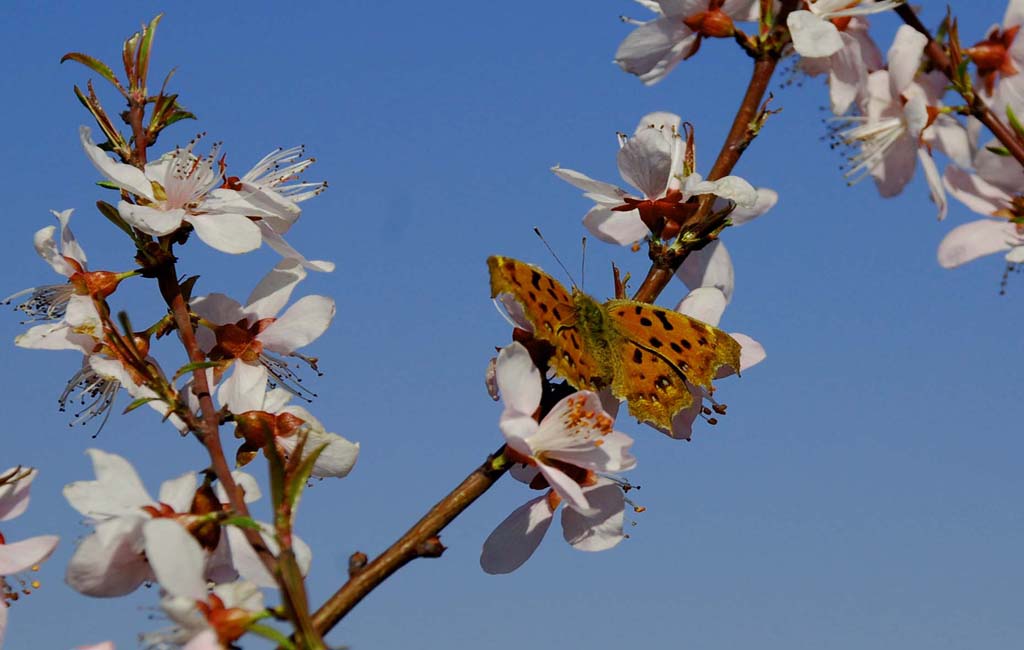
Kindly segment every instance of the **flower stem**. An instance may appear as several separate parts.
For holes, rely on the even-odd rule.
[[[504,455],[505,447],[503,446],[468,476],[451,492],[436,504],[411,528],[387,549],[368,564],[351,572],[350,579],[323,604],[311,617],[319,634],[325,634],[331,629],[369,593],[397,570],[418,557],[438,557],[444,548],[437,539],[438,534],[471,504],[491,487],[506,472],[510,465]]]

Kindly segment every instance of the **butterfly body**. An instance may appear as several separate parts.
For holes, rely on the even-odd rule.
[[[617,398],[626,400],[634,417],[670,432],[673,416],[694,404],[691,386],[713,391],[711,381],[720,366],[739,368],[739,344],[724,332],[683,314],[645,303],[617,298],[601,303],[574,287],[571,294],[559,282],[537,267],[508,257],[493,256],[488,259],[492,297],[508,293],[518,302],[536,337],[551,344],[555,350],[549,364],[553,371],[578,389],[597,390],[608,387]]]

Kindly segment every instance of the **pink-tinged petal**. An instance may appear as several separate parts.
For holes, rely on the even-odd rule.
[[[1002,156],[983,148],[977,152],[974,162],[974,167],[978,175],[990,183],[1010,193],[1017,193],[1024,184],[1024,169],[1012,157]],[[1021,78],[1021,83],[1024,84],[1024,74],[1020,74],[1010,78],[1015,79]],[[1021,102],[1018,106],[1024,106],[1024,97],[1022,97]],[[988,144],[999,144],[994,141]]]
[[[0,602],[0,647],[2,647],[4,641],[8,619],[8,605],[4,602]]]
[[[618,168],[624,180],[640,190],[649,199],[659,198],[665,193],[671,172],[672,156],[672,148],[670,142],[659,130],[646,129],[640,131],[626,142],[620,149],[617,155]]]
[[[622,490],[613,481],[601,480],[597,485],[586,490],[587,498],[594,512],[586,516],[569,507],[563,508],[561,517],[564,539],[577,550],[588,551],[600,551],[612,548],[624,539],[623,527],[625,502]]]
[[[33,243],[36,251],[43,259],[49,265],[59,274],[68,278],[77,271],[64,257],[62,253],[59,249],[55,237],[57,228],[54,226],[46,226],[35,233]]]
[[[119,187],[151,201],[155,200],[151,183],[144,173],[134,166],[116,162],[93,142],[90,128],[86,126],[80,126],[79,131],[82,146],[90,160],[99,172],[110,181]]]
[[[71,506],[85,516],[95,520],[100,520],[127,514],[141,514],[141,507],[155,504],[131,464],[121,456],[96,449],[89,449],[85,452],[90,456],[97,479],[93,481],[76,481],[65,486],[62,493]]]
[[[279,262],[268,274],[261,279],[246,301],[245,313],[247,317],[256,320],[276,316],[288,302],[294,289],[300,281],[306,277],[307,273],[297,260],[285,259]]]
[[[115,650],[115,645],[110,641],[106,641],[97,644],[85,646],[80,646],[76,647],[76,650]]]
[[[1009,206],[1011,196],[999,188],[989,183],[976,174],[971,174],[957,167],[950,165],[944,171],[944,184],[946,189],[957,199],[974,212],[990,217],[1000,210]]]
[[[542,496],[528,502],[514,511],[496,527],[484,542],[480,559],[481,569],[490,574],[508,574],[523,565],[534,552],[551,524],[553,513],[548,504],[546,496]]]
[[[910,86],[919,70],[924,49],[927,44],[927,37],[908,25],[901,25],[897,31],[892,45],[887,54],[888,67],[894,96],[899,95]]]
[[[676,276],[690,289],[695,289],[701,287],[716,287],[725,295],[727,301],[731,301],[734,288],[734,271],[730,255],[721,240],[716,240],[699,250],[690,253],[686,259],[676,272]]]
[[[918,149],[918,159],[921,164],[929,190],[932,202],[936,204],[937,210],[937,217],[939,221],[944,220],[947,214],[948,208],[948,203],[943,186],[942,180],[935,162],[929,153],[922,147]]]
[[[856,99],[860,96],[867,82],[868,70],[863,60],[859,43],[856,38],[843,31],[840,35],[845,45],[828,59],[830,104],[834,115],[844,115]],[[814,61],[814,59],[806,59],[803,61]]]
[[[789,14],[787,21],[793,43],[794,48],[801,56],[810,57],[828,57],[832,55],[843,47],[843,42],[836,27],[830,22],[821,18],[806,10],[799,10]]]
[[[652,3],[644,0],[636,0],[641,4],[648,6],[654,3],[658,8],[656,12],[666,16],[673,17],[679,19],[707,9],[708,4],[707,0],[656,0]]]
[[[972,148],[967,130],[955,119],[947,115],[939,115],[925,133],[926,141],[936,144],[939,150],[946,154],[956,165],[967,168],[971,166]]]
[[[124,595],[135,590],[144,582],[153,578],[152,573],[143,553],[142,536],[142,526],[146,519],[141,517],[120,517],[99,523],[93,534],[83,539],[76,549],[67,567],[65,578],[68,585],[82,594],[97,597],[111,597]]]
[[[614,204],[622,203],[622,198],[629,194],[624,190],[614,185],[593,179],[579,172],[561,167],[556,165],[550,169],[559,178],[584,191],[586,196],[599,203]]]
[[[499,428],[507,443],[512,449],[526,456],[532,456],[533,450],[526,441],[537,432],[539,425],[531,415],[517,412],[507,407],[499,419]]]
[[[263,221],[261,221],[256,224],[261,230],[263,241],[273,250],[283,257],[297,260],[305,268],[320,272],[331,272],[336,268],[333,262],[322,260],[309,260],[294,248],[279,234]]]
[[[1010,250],[1005,257],[1006,261],[1011,264],[1019,264],[1024,263],[1024,241]]]
[[[245,316],[245,311],[241,304],[228,296],[218,293],[194,298],[190,304],[191,310],[201,318],[215,324],[220,325],[237,322]]]
[[[24,513],[28,506],[30,499],[30,491],[31,485],[38,471],[34,469],[27,471],[18,467],[12,467],[0,472],[0,476],[9,476],[24,475],[16,481],[0,485],[0,521],[7,521],[15,518]]]
[[[190,640],[182,648],[182,650],[223,650],[223,646],[220,643],[216,634],[213,630],[208,629],[201,632]]]
[[[1017,234],[1015,226],[1007,221],[988,219],[984,219],[957,226],[945,236],[939,246],[937,255],[940,265],[946,268],[954,268],[984,256],[1008,250],[1024,243],[1024,238]]]
[[[159,492],[159,502],[171,506],[175,512],[182,513],[188,512],[195,494],[197,486],[197,478],[195,472],[187,472],[179,477],[163,482]]]
[[[614,211],[601,206],[594,206],[584,217],[583,224],[593,235],[605,242],[620,245],[630,245],[647,237],[650,231],[640,217],[639,211],[635,210],[626,212]]]
[[[531,416],[540,404],[542,389],[540,374],[525,347],[518,342],[514,342],[500,351],[496,365],[496,377],[500,396],[504,402],[507,415]]]
[[[58,543],[59,537],[52,535],[44,535],[30,538],[16,542],[5,544],[0,544],[0,576],[17,573],[39,564],[50,556]]]
[[[922,138],[924,129],[928,126],[929,119],[929,106],[923,93],[917,91],[920,87],[915,85],[905,93],[904,97],[906,101],[903,107],[904,117],[907,127],[908,133],[916,140]]]
[[[1024,23],[1024,0],[1010,0],[1007,6],[1002,23],[1003,27],[1007,28]]]
[[[584,513],[592,512],[580,485],[562,471],[548,465],[540,464],[538,468],[551,487],[566,504],[575,508]]]
[[[513,327],[517,327],[533,333],[533,326],[526,317],[524,308],[514,297],[506,293],[501,293],[493,301],[494,306],[502,317]]]
[[[207,590],[203,574],[205,562],[205,554],[198,542],[182,525],[171,519],[160,518],[147,521],[143,528],[146,555],[160,585],[170,594],[205,601]]]
[[[259,248],[262,242],[262,235],[258,226],[245,216],[228,213],[214,214],[191,215],[186,218],[193,226],[198,237],[209,246],[219,251],[231,254],[240,254],[249,252]]]
[[[740,362],[740,373],[749,368],[762,362],[767,356],[764,348],[759,342],[744,334],[734,332],[729,334],[741,345]]]
[[[69,300],[67,306],[64,320],[78,333],[90,335],[99,339],[102,334],[102,323],[90,296],[75,294]]]
[[[714,181],[705,181],[694,184],[687,188],[691,194],[704,194],[708,193],[731,200],[741,207],[752,208],[758,200],[757,190],[743,178],[736,176],[727,176]]]
[[[598,426],[598,420],[608,417],[601,408],[601,402],[597,394],[590,391],[580,391],[574,395],[564,398],[552,408],[541,423],[536,434],[526,440],[536,456],[542,454],[547,458],[557,459],[581,468],[602,472],[618,472],[632,468],[636,463],[635,459],[628,451],[633,443],[633,439],[622,433]],[[592,413],[593,417],[581,418],[580,413]]]
[[[778,200],[778,193],[773,190],[766,188],[756,188],[756,197],[753,205],[746,207],[741,206],[737,204],[736,208],[730,213],[729,217],[735,227],[746,223],[764,214],[774,207]]]
[[[51,350],[74,350],[82,352],[91,351],[95,346],[96,340],[91,336],[75,332],[64,323],[36,325],[15,338],[15,344],[19,347],[30,349]]]
[[[148,234],[159,236],[168,234],[178,229],[186,215],[184,209],[175,209],[163,210],[142,205],[135,205],[122,200],[118,205],[118,211],[121,217],[130,225]]]
[[[661,80],[689,53],[697,36],[692,30],[675,17],[661,18],[642,24],[629,34],[616,51],[614,61],[618,65],[626,72],[637,75],[645,84],[650,85]]]
[[[638,132],[643,129],[652,128],[660,131],[667,135],[678,133],[681,122],[681,117],[673,113],[664,111],[656,111],[645,115],[640,119],[634,133]]]
[[[313,476],[323,478],[343,478],[349,474],[357,460],[359,451],[359,443],[353,443],[339,435],[320,431],[312,430],[308,432],[303,455],[303,459],[317,449],[323,449],[314,464],[312,472]],[[278,443],[285,451],[289,455],[293,452],[299,438],[297,434],[284,438],[278,438]]]
[[[60,238],[62,254],[75,260],[85,267],[88,258],[72,232],[69,225],[70,219],[73,213],[73,209],[67,209],[59,212],[51,209],[51,212],[58,221],[60,226]]]
[[[231,473],[236,483],[243,491],[245,503],[252,503],[260,499],[262,495],[259,485],[255,478],[251,475],[245,472],[238,470],[236,470]],[[229,502],[229,500],[222,484],[218,481],[214,487],[214,490],[220,503],[225,504]]]
[[[679,412],[673,417],[671,431],[662,431],[671,438],[682,440],[691,440],[693,424],[701,413],[703,394],[698,388],[690,387],[691,393],[693,396],[693,402],[691,406]]]
[[[881,159],[871,170],[871,175],[874,179],[878,190],[882,197],[889,197],[898,195],[912,178],[915,170],[918,146],[916,140],[904,132],[889,148],[885,157]]]
[[[221,405],[236,413],[240,413],[250,410],[260,410],[268,376],[267,368],[259,364],[250,364],[235,360],[233,364],[234,369],[231,375],[222,382],[217,394]]]
[[[676,307],[676,311],[713,326],[717,327],[728,303],[726,296],[716,287],[698,287],[687,294]]]
[[[257,586],[245,581],[237,581],[226,584],[217,584],[212,591],[222,600],[226,607],[240,608],[256,612],[265,609],[263,594]]]
[[[622,402],[612,394],[610,387],[606,387],[597,392],[602,408],[608,416],[614,420],[617,416]]]
[[[303,297],[288,308],[284,314],[256,337],[269,350],[282,354],[289,354],[299,348],[306,346],[324,333],[329,326],[335,314],[335,304],[332,298],[314,295]]]

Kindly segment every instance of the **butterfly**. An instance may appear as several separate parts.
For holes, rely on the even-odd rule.
[[[690,386],[713,392],[712,380],[723,365],[739,370],[740,345],[727,333],[686,315],[646,303],[624,299],[614,299],[601,303],[574,287],[571,294],[556,280],[538,267],[508,257],[492,256],[488,258],[492,299],[507,293],[518,302],[533,330],[533,336],[550,344],[555,349],[548,366],[577,389],[596,390],[609,387],[616,398],[627,401],[630,413],[641,422],[647,422],[664,431],[671,432],[673,416],[694,404]]]

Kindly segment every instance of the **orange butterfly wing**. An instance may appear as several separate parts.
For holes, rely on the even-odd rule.
[[[671,431],[672,417],[693,404],[690,385],[713,391],[712,380],[720,367],[727,366],[738,369],[740,345],[725,332],[683,314],[645,303],[628,300],[612,300],[605,303],[608,318],[620,340],[612,344],[615,369],[612,389],[617,398],[628,400],[631,413],[641,421],[649,422],[666,431]]]
[[[583,337],[577,325],[578,309],[572,295],[555,279],[539,268],[511,258],[491,255],[488,259],[491,282],[491,295],[493,299],[502,294],[510,294],[522,307],[527,319],[533,327],[533,336],[549,343],[556,349],[549,363],[553,371],[578,389],[597,389],[606,382],[607,373],[599,361],[588,348],[590,344]]]

